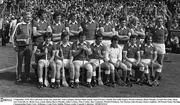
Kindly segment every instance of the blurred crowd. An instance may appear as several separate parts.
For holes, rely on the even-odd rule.
[[[178,25],[176,26],[179,26],[180,14],[180,2],[177,0],[2,0],[3,2],[0,6],[1,10],[0,21],[0,29],[3,30],[4,35],[1,35],[1,37],[5,37],[5,41],[2,41],[2,45],[9,41],[9,34],[13,26],[16,23],[20,22],[22,18],[21,13],[25,11],[27,12],[31,12],[34,20],[37,20],[38,16],[42,9],[46,11],[46,18],[49,22],[53,20],[53,16],[52,15],[57,11],[61,13],[62,17],[62,22],[68,21],[71,16],[70,15],[70,14],[75,13],[77,16],[77,21],[80,23],[84,22],[86,19],[85,15],[87,11],[91,11],[93,14],[93,18],[96,22],[100,23],[105,20],[104,19],[104,14],[108,12],[111,13],[111,20],[114,24],[116,28],[118,27],[120,18],[123,17],[127,18],[129,24],[132,17],[134,17],[139,20],[139,25],[147,32],[148,32],[148,28],[154,26],[156,17],[159,16],[163,17],[164,21],[165,21],[164,24],[168,30],[171,30],[176,22]],[[166,42],[169,43],[171,42]]]

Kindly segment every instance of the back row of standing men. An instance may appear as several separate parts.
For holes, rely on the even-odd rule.
[[[159,84],[158,79],[161,73],[165,51],[165,42],[167,35],[167,29],[163,25],[163,20],[161,17],[157,18],[155,27],[150,28],[150,33],[146,36],[144,31],[138,22],[138,18],[134,17],[128,18],[119,18],[120,23],[119,27],[115,30],[114,24],[111,20],[111,16],[108,12],[104,15],[105,21],[100,23],[98,23],[94,20],[91,12],[86,12],[86,21],[79,23],[76,20],[76,14],[71,14],[70,20],[65,22],[66,23],[61,22],[61,15],[57,11],[53,15],[53,20],[50,24],[45,18],[46,16],[44,12],[41,12],[38,19],[31,24],[31,14],[26,12],[22,13],[23,21],[17,24],[14,30],[11,38],[15,49],[18,55],[16,82],[18,83],[22,82],[22,64],[24,58],[25,64],[25,80],[29,81],[30,77],[31,56],[35,54],[35,61],[38,65],[37,74],[39,83],[37,87],[41,88],[48,85],[48,67],[52,68],[51,69],[51,82],[50,86],[53,88],[60,87],[61,75],[61,69],[62,71],[62,86],[68,86],[65,75],[65,67],[69,70],[70,75],[70,79],[69,83],[70,87],[79,87],[80,68],[83,68],[83,71],[87,69],[86,81],[86,85],[89,87],[95,86],[97,82],[100,85],[104,84],[115,87],[116,83],[121,85],[132,86],[130,76],[132,73],[132,67],[136,66],[140,72],[136,79],[137,83],[142,83],[143,80],[142,77],[145,73],[146,79],[146,83],[151,86],[158,86]],[[155,77],[152,83],[149,73],[149,67],[153,67],[155,70]],[[118,69],[122,69],[123,75],[123,80],[121,80],[118,74]],[[101,70],[103,70],[105,74],[101,79]],[[127,19],[131,23],[127,28]],[[45,71],[45,77],[43,80],[43,71]],[[98,72],[96,76],[96,70],[99,66]],[[33,49],[32,51],[31,45],[33,45]],[[145,37],[146,37],[146,41],[144,42]]]

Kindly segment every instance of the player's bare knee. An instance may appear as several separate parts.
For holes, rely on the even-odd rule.
[[[86,64],[85,67],[86,68],[88,72],[93,72],[93,68],[91,64]]]

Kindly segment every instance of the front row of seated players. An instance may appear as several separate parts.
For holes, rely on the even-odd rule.
[[[38,83],[39,81],[38,87],[41,88],[44,86],[48,86],[49,85],[48,78],[48,69],[49,65],[53,65],[55,54],[53,43],[51,40],[51,36],[50,34],[46,34],[45,38],[44,36],[45,41],[40,43],[37,47],[37,48],[36,52],[35,52],[38,57],[39,61],[38,59],[38,68],[37,72],[38,76]],[[56,80],[52,77],[52,81],[50,82],[54,82],[53,80]],[[54,69],[52,68],[53,70],[51,71],[54,71]],[[44,77],[43,75],[44,73]]]
[[[143,63],[144,67],[144,71],[147,81],[146,81],[150,86],[151,84],[154,86],[158,86],[159,85],[159,81],[158,80],[162,70],[162,65],[161,65],[158,63],[157,63],[156,59],[157,61],[157,50],[152,43],[152,38],[151,36],[147,36],[145,39],[145,42],[140,49],[141,57],[141,62]],[[153,77],[152,80],[153,78],[153,82],[152,84],[151,81],[150,82],[151,78],[149,77]],[[155,71],[151,71],[150,71],[150,69],[153,70]],[[155,76],[153,75],[154,73],[155,72]]]
[[[48,74],[47,68],[50,67],[51,71],[51,80],[50,87],[55,88],[59,88],[61,85],[60,81],[62,76],[62,86],[68,87],[68,85],[73,88],[75,87],[79,87],[80,80],[79,79],[80,75],[82,75],[80,71],[81,70],[86,73],[86,86],[91,88],[92,86],[101,85],[105,84],[106,85],[114,87],[116,86],[116,81],[118,85],[132,86],[132,83],[130,79],[132,72],[133,66],[137,67],[140,72],[137,78],[137,83],[143,83],[144,79],[143,78],[144,73],[146,78],[146,83],[151,86],[159,86],[158,77],[161,72],[162,66],[156,62],[157,55],[156,50],[152,43],[152,37],[147,37],[144,44],[137,46],[136,37],[132,35],[129,41],[123,48],[118,45],[119,37],[114,35],[111,40],[111,44],[108,46],[106,46],[102,43],[103,37],[100,33],[96,35],[94,43],[90,44],[86,39],[86,32],[80,32],[79,39],[72,44],[69,40],[69,35],[67,32],[63,32],[62,37],[60,42],[54,45],[51,40],[51,36],[45,37],[45,41],[41,44],[39,44],[36,53],[37,54],[41,55],[41,59],[38,62],[38,79],[39,83],[38,87],[41,88],[48,85]],[[155,71],[155,77],[152,83],[149,73],[149,68],[153,69]],[[66,82],[65,70],[69,70],[70,81]],[[119,75],[119,70],[122,70],[122,81]],[[45,77],[43,83],[43,71],[45,71]],[[102,71],[104,74],[101,78],[101,73]],[[98,70],[98,72],[95,71]]]

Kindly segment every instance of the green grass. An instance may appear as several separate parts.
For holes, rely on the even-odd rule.
[[[121,87],[119,86],[115,88],[108,87],[104,86],[100,86],[90,89],[83,86],[80,86],[80,88],[76,89],[61,87],[60,89],[56,89],[46,88],[41,90],[37,89],[36,85],[32,83],[33,84],[26,83],[22,85],[17,85],[14,83],[15,79],[15,69],[9,70],[2,72],[0,72],[0,97],[180,97],[180,86],[179,82],[180,78],[180,67],[179,63],[180,59],[180,55],[173,54],[172,54],[165,55],[168,57],[168,61],[164,62],[163,73],[163,79],[159,87],[154,87],[142,86],[134,85],[132,88],[128,87]],[[0,47],[0,59],[1,57],[0,64],[0,68],[9,67],[9,66],[13,66],[16,64],[15,53],[12,49],[11,47]]]

